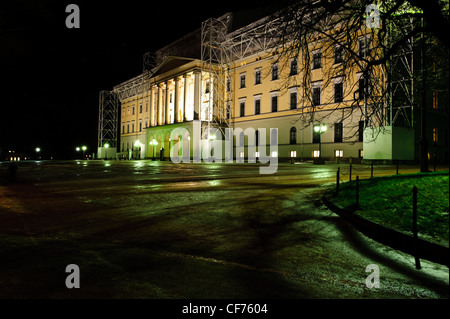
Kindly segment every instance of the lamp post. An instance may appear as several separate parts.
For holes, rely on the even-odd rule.
[[[319,157],[316,161],[316,158],[314,158],[314,164],[324,164],[324,161],[322,157],[321,148],[321,136],[327,129],[326,125],[321,123],[322,124],[314,125],[314,132],[318,134],[319,134]]]
[[[39,154],[41,150],[38,146],[37,148],[36,146],[35,151],[37,154],[36,155],[37,159],[41,160],[40,159],[40,158]]]
[[[155,148],[158,143],[154,138],[151,142],[150,140],[150,145],[154,146],[153,147],[153,156],[152,160],[155,160]]]
[[[109,147],[109,145],[107,142],[105,145],[104,143],[105,153],[105,161],[107,158],[107,151]]]
[[[85,154],[85,150],[86,152],[87,148],[86,146],[82,146],[81,148],[83,152],[83,159],[86,159]]]
[[[140,157],[140,150],[141,144],[139,140],[136,140],[134,144],[135,148],[136,147],[138,151],[137,159],[141,158]]]
[[[215,135],[211,135],[209,136],[210,146],[210,162],[213,162],[214,160],[213,154],[212,143],[216,138],[216,136]]]

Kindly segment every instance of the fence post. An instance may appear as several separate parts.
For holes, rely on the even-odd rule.
[[[370,177],[372,180],[373,176],[373,162],[371,162],[371,177]]]
[[[352,179],[352,165],[350,162],[349,173],[349,181],[353,180]]]
[[[413,223],[412,227],[414,244],[414,253],[415,263],[416,269],[421,269],[420,260],[418,256],[418,243],[417,222],[417,193],[418,191],[416,186],[414,186],[413,189]]]
[[[357,174],[356,179],[356,208],[359,208],[359,177]]]
[[[336,174],[336,194],[338,194],[339,190],[339,185],[340,173],[340,169],[339,166]]]

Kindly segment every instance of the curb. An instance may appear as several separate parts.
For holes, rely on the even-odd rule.
[[[416,240],[412,237],[389,228],[377,224],[355,214],[350,211],[341,208],[335,205],[324,195],[322,198],[323,203],[332,211],[346,220],[356,228],[356,229],[370,238],[397,250],[400,250],[413,256],[444,265],[448,266],[449,268],[450,260],[449,248],[438,244],[419,239]]]

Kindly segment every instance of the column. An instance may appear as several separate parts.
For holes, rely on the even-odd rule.
[[[170,106],[169,101],[170,101],[169,96],[170,91],[169,88],[169,81],[166,81],[165,84],[165,99],[164,103],[165,113],[165,124],[170,124],[170,118],[169,120],[170,114],[169,110]]]
[[[194,71],[194,120],[199,120],[200,118],[200,72],[198,71]]]
[[[161,84],[158,84],[158,89],[157,106],[157,121],[156,125],[162,125],[161,117],[162,113],[162,89]]]
[[[187,120],[186,116],[186,112],[187,96],[188,83],[187,82],[187,74],[185,74],[183,75],[184,81],[184,93],[183,104],[183,108],[182,121],[186,121]]]
[[[175,79],[174,98],[174,121],[175,123],[180,122],[179,107],[179,100],[178,102],[179,96],[179,92],[178,94],[179,86],[179,79],[177,76]]]

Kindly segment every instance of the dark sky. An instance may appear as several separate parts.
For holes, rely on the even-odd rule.
[[[144,53],[156,50],[201,26],[201,22],[210,17],[217,17],[226,12],[253,8],[255,3],[259,5],[270,1],[183,1],[143,1],[129,0],[125,1],[47,0],[0,1],[0,150],[31,151],[37,146],[59,158],[69,156],[77,145],[87,145],[91,151],[95,151],[97,138],[98,106],[99,90],[111,90],[113,86],[142,72],[142,57]],[[69,3],[76,3],[80,9],[80,29],[68,29],[64,23],[69,13],[64,12]]]

